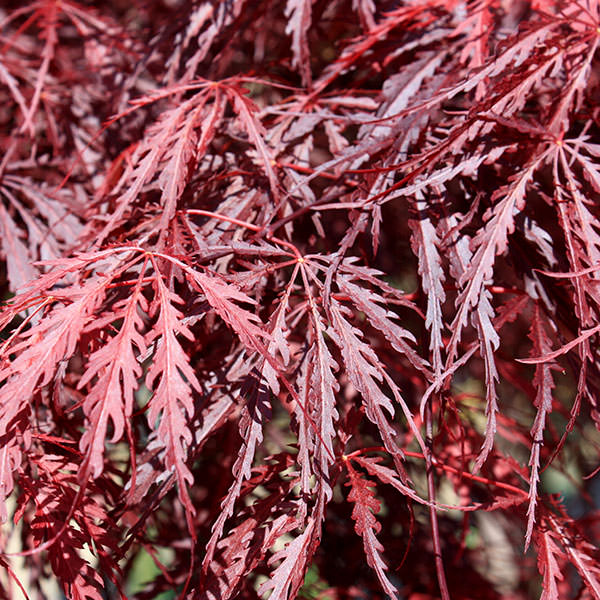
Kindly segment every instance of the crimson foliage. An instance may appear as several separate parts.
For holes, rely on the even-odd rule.
[[[351,0],[179,0],[87,3],[68,0],[13,1],[0,8],[0,229],[1,235],[0,490],[2,597],[19,597],[19,584],[33,597],[49,597],[48,579],[69,598],[155,598],[163,592],[187,598],[444,598],[600,598],[598,504],[591,495],[599,455],[600,199],[600,6],[598,0]],[[141,554],[151,554],[160,570],[146,582],[133,581]],[[551,482],[561,481],[580,505],[566,503]]]

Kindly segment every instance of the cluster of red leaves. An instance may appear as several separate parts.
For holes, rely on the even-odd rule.
[[[12,597],[21,584],[30,597],[44,597],[43,580],[55,580],[68,598],[155,597],[169,590],[184,598],[438,598],[600,598],[598,499],[590,494],[600,446],[600,207],[600,5],[598,0],[224,0],[120,1],[6,0],[0,9],[0,283],[4,300],[0,314],[0,490],[2,597]],[[584,508],[576,516],[543,486],[547,466],[570,476]],[[153,556],[161,572],[134,593],[125,586],[141,549]],[[499,576],[492,554],[499,538],[513,556]],[[13,570],[15,547],[25,568]],[[304,584],[309,567],[319,584]]]

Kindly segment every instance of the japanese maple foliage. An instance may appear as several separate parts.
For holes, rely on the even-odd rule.
[[[290,600],[295,598],[600,599],[599,509],[600,415],[600,4],[597,0],[148,0],[122,1],[7,0],[0,5],[0,328],[0,589],[4,598],[161,598]],[[144,555],[155,562],[150,572],[139,572]]]

